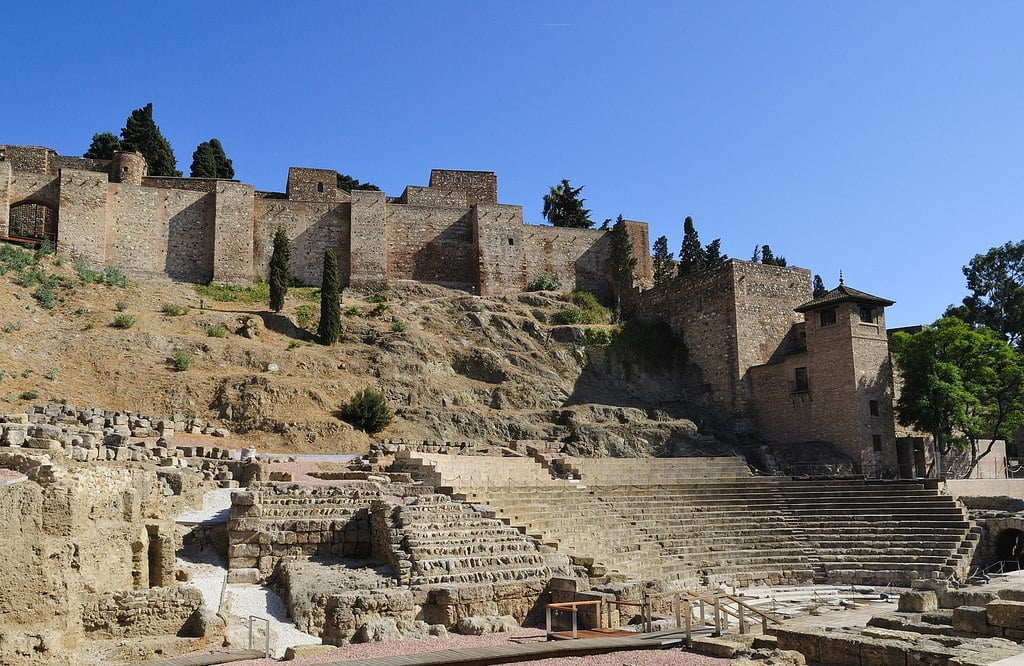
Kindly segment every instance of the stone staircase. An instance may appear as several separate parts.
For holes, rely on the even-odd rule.
[[[415,499],[409,504],[392,507],[386,517],[394,568],[401,583],[421,587],[467,584],[545,581],[551,576],[546,561],[536,542],[499,520],[486,516],[470,505],[454,501],[446,495],[426,495]]]
[[[741,462],[731,458],[630,460],[575,460],[588,487],[579,490],[558,483],[527,487],[513,485],[463,488],[455,492],[456,499],[489,504],[495,515],[530,536],[575,558],[578,564],[590,565],[594,577],[680,580],[684,584],[736,584],[804,582],[908,585],[914,579],[963,573],[980,534],[954,499],[916,482],[801,481],[772,477],[753,477]]]

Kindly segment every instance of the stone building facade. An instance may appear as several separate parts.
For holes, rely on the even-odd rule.
[[[408,186],[399,198],[376,191],[345,191],[338,188],[336,170],[290,167],[285,193],[256,191],[251,185],[231,180],[147,177],[145,160],[138,153],[119,153],[110,161],[60,156],[48,147],[0,146],[0,237],[15,237],[32,229],[32,237],[51,239],[62,254],[98,266],[118,266],[132,274],[164,275],[172,279],[191,282],[243,282],[267,276],[274,232],[280,225],[292,241],[291,271],[302,283],[320,284],[324,250],[336,250],[343,285],[368,286],[394,280],[414,280],[465,289],[484,296],[520,292],[530,280],[541,275],[556,277],[564,288],[580,288],[607,294],[608,232],[523,224],[522,207],[497,203],[497,179],[493,172],[432,170],[428,187]],[[647,224],[630,221],[627,230],[641,260],[637,268],[638,284],[651,283]]]
[[[842,285],[818,299],[812,299],[810,271],[802,268],[770,266],[733,259],[717,269],[674,279],[670,283],[633,294],[638,318],[651,322],[664,321],[685,343],[690,361],[700,367],[710,401],[727,418],[736,433],[756,433],[772,444],[802,444],[809,448],[829,442],[865,471],[894,474],[898,471],[897,443],[894,430],[893,381],[883,310],[893,302]]]

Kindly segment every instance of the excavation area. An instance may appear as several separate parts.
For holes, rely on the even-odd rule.
[[[0,661],[7,663],[127,664],[189,657],[164,663],[328,663],[391,664],[580,663],[709,664],[718,659],[767,663],[992,664],[1024,652],[1024,585],[1014,539],[1024,517],[1024,501],[1007,497],[955,495],[938,479],[880,481],[854,477],[802,479],[756,475],[740,457],[586,458],[567,455],[549,443],[525,440],[502,445],[395,441],[377,442],[366,456],[283,455],[233,447],[231,432],[213,423],[52,404],[0,417],[0,533],[7,548],[0,584]],[[366,661],[406,653],[407,661]]]

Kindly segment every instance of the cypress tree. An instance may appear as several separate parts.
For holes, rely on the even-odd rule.
[[[660,285],[664,284],[671,280],[674,276],[676,271],[673,260],[674,254],[668,251],[668,240],[666,236],[660,236],[655,242],[653,246],[653,268],[655,284]]]
[[[728,255],[721,254],[721,239],[719,238],[709,243],[705,248],[704,252],[705,256],[705,265],[707,269],[711,269],[721,265],[728,261]]]
[[[213,138],[198,145],[193,155],[193,161],[191,167],[191,178],[211,178],[230,179],[234,178],[234,171],[232,162],[226,155],[222,145],[217,138]]]
[[[624,219],[620,213],[611,229],[611,245],[610,258],[613,288],[615,295],[615,304],[616,318],[621,320],[621,300],[622,294],[632,289],[635,278],[634,270],[637,264],[637,260],[632,254],[632,250]]]
[[[323,276],[321,290],[321,307],[318,333],[321,344],[330,345],[338,341],[340,336],[341,324],[340,299],[340,281],[338,264],[336,256],[332,249],[327,249],[324,254]]]
[[[153,106],[151,102],[144,107],[133,111],[126,121],[125,127],[121,129],[122,150],[136,151],[142,153],[147,162],[149,174],[156,176],[172,176],[179,177],[183,174],[175,168],[176,162],[172,148],[153,120]]]
[[[280,312],[283,307],[286,294],[288,289],[290,249],[289,240],[283,227],[278,226],[273,239],[273,251],[270,263],[270,270],[269,281],[270,297],[269,308],[275,312]]]
[[[114,153],[122,149],[122,145],[120,139],[115,135],[109,132],[94,133],[90,146],[82,157],[89,158],[110,160],[114,158]]]
[[[827,290],[824,285],[822,278],[819,274],[815,274],[813,278],[813,290],[812,294],[813,298],[818,298],[826,294]]]
[[[706,255],[705,250],[700,241],[692,219],[689,215],[684,221],[684,235],[679,257],[679,276],[686,275],[703,270],[706,266]]]

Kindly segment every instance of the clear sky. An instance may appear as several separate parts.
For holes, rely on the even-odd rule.
[[[721,236],[724,252],[746,260],[760,243],[835,284],[841,268],[851,286],[898,301],[887,317],[889,326],[931,322],[966,293],[960,267],[988,247],[1022,239],[1024,136],[1024,4],[1006,2],[575,2],[202,2],[180,1],[164,3],[7,2],[0,53],[6,66],[0,116],[0,143],[45,145],[70,156],[83,153],[95,131],[119,132],[131,110],[153,101],[156,119],[186,174],[197,143],[217,136],[234,162],[237,177],[261,189],[283,191],[288,165],[334,168],[398,195],[407,184],[426,184],[431,167],[492,170],[498,173],[499,201],[523,205],[527,223],[541,223],[542,195],[563,177],[581,186],[596,221],[619,214],[651,224],[651,241],[663,234],[678,253],[683,217],[692,215],[704,243]]]

